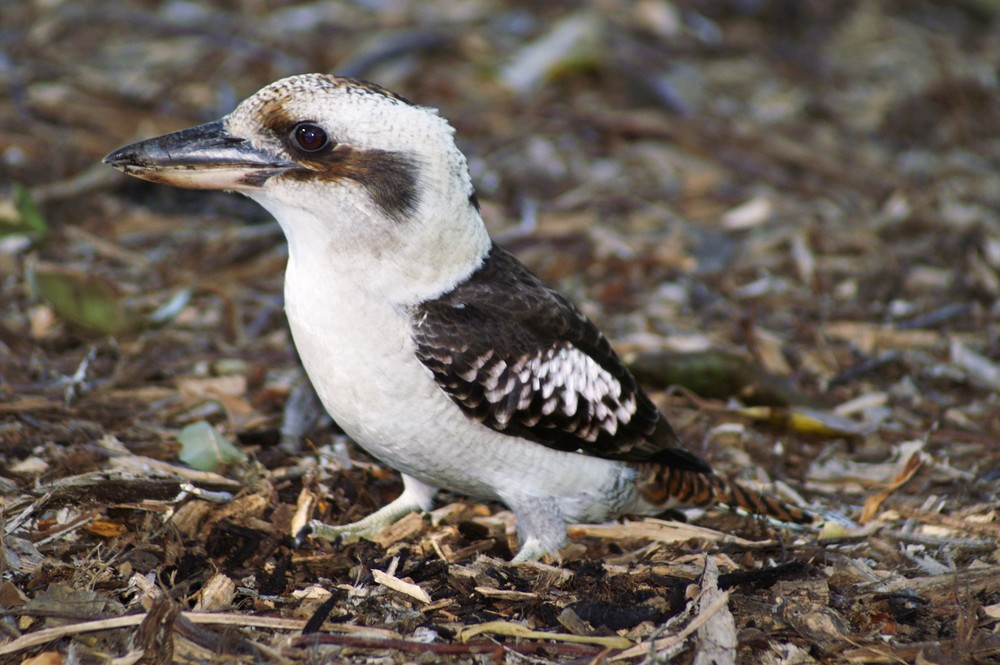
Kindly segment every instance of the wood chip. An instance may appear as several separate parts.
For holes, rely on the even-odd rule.
[[[432,599],[427,592],[422,589],[419,585],[409,582],[404,581],[383,571],[372,569],[372,574],[375,582],[388,588],[408,596],[424,603],[430,603]]]
[[[821,328],[826,336],[850,342],[867,355],[886,349],[928,349],[940,343],[944,336],[939,332],[928,330],[898,330],[891,326],[855,321],[834,321],[826,324]]]
[[[738,642],[735,621],[726,601],[729,595],[718,588],[718,567],[713,557],[707,556],[705,571],[701,581],[702,593],[698,600],[699,614],[706,613],[709,608],[713,609],[697,632],[698,644],[693,665],[735,665]]]
[[[408,539],[423,531],[426,527],[426,523],[423,518],[423,514],[416,512],[412,512],[403,517],[374,536],[371,540],[382,547],[387,548],[399,541]]]
[[[731,230],[743,230],[758,226],[770,220],[774,212],[774,207],[770,198],[765,196],[756,196],[728,211],[721,217],[724,228]]]
[[[597,525],[579,524],[568,527],[567,532],[572,537],[596,537],[614,540],[635,539],[644,539],[663,543],[682,542],[694,539],[700,539],[716,542],[723,542],[746,545],[752,544],[753,542],[706,528],[678,522],[674,522],[650,518],[646,518],[640,521],[632,522],[627,521],[620,524],[609,524]]]
[[[195,606],[195,611],[212,612],[228,609],[232,604],[236,589],[236,583],[226,575],[217,573],[207,581],[198,594],[198,599]]]

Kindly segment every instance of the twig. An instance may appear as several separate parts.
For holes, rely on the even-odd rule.
[[[467,626],[459,633],[459,639],[464,642],[481,633],[487,633],[503,635],[527,639],[552,640],[556,642],[564,642],[584,644],[592,644],[619,649],[632,645],[632,641],[622,637],[590,636],[585,636],[537,631],[532,630],[518,623],[500,620],[487,622],[476,625]]]
[[[36,548],[40,547],[88,524],[99,514],[99,511],[92,510],[80,515],[66,524],[57,529],[44,538],[34,543]]]
[[[318,645],[335,645],[366,649],[389,649],[412,653],[431,653],[439,655],[486,655],[495,660],[502,660],[503,650],[502,645],[486,642],[477,642],[469,644],[460,644],[430,643],[394,638],[386,639],[352,635],[338,635],[323,633],[293,637],[290,645],[298,647]]]
[[[0,655],[9,655],[25,649],[43,645],[63,637],[85,633],[140,625],[146,614],[130,615],[75,624],[40,630],[21,637],[5,645],[0,646]]]
[[[54,640],[69,636],[98,631],[137,626],[146,618],[147,614],[136,614],[106,619],[102,619],[45,629],[25,635],[5,645],[0,646],[0,655],[7,655],[26,649],[42,645]],[[194,624],[237,626],[277,630],[300,631],[306,626],[307,620],[257,616],[234,613],[216,613],[182,612],[180,616]],[[353,636],[359,639],[368,639],[378,642],[394,641],[393,639]],[[341,630],[355,627],[336,626]],[[360,630],[370,631],[370,628],[356,627]]]
[[[936,524],[957,530],[979,534],[1000,541],[1000,525],[986,522],[973,522],[966,519],[910,508],[906,506],[894,506],[893,509],[901,515],[909,519],[913,519],[926,524]]]
[[[643,643],[635,646],[611,658],[613,662],[642,656],[652,652],[657,652],[673,648],[682,643],[685,639],[704,625],[715,614],[728,604],[729,592],[725,591],[693,619],[690,623],[677,633],[663,638],[658,639],[651,643]]]
[[[120,175],[103,164],[96,164],[69,178],[33,187],[30,192],[33,200],[39,203],[46,203],[74,198],[95,192],[104,189],[109,189],[120,181]]]

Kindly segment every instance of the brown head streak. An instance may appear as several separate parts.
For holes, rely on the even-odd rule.
[[[279,141],[291,157],[301,167],[285,170],[279,177],[302,181],[316,181],[334,183],[350,180],[363,187],[377,206],[389,217],[401,222],[416,210],[419,200],[418,185],[419,163],[414,156],[405,152],[374,149],[359,149],[348,144],[338,143],[336,137],[331,136],[328,148],[318,152],[307,152],[300,149],[290,138],[294,128],[307,120],[290,116],[277,99],[265,104],[262,110],[264,127]],[[402,103],[409,102],[372,84],[359,88],[359,94],[383,94]]]

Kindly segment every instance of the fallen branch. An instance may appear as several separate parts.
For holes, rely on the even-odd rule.
[[[143,613],[79,623],[40,630],[20,637],[5,645],[0,645],[0,656],[7,655],[44,644],[65,637],[92,632],[137,626],[146,618],[147,614]],[[301,631],[306,625],[306,620],[256,616],[232,613],[223,614],[190,612],[183,612],[180,616],[192,623],[206,625],[227,625],[278,630]],[[357,627],[358,631],[372,632],[373,628]],[[391,641],[380,637],[365,637],[364,639]],[[338,625],[338,629],[353,628],[348,626]]]

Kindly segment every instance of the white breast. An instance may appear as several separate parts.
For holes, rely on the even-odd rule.
[[[568,520],[600,521],[621,512],[608,504],[607,493],[628,484],[623,477],[633,473],[624,464],[557,450],[494,431],[468,419],[456,404],[437,386],[430,371],[417,360],[409,331],[409,314],[380,300],[364,297],[354,285],[325,279],[318,282],[308,270],[300,270],[293,257],[286,273],[286,309],[297,350],[322,402],[339,425],[368,452],[388,465],[434,486],[477,497],[507,501],[547,497],[556,498]],[[629,502],[632,497],[619,497],[618,501]]]

